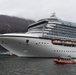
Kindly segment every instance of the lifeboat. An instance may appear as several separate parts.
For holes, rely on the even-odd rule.
[[[73,45],[76,45],[76,42],[73,42]]]
[[[54,62],[57,64],[76,64],[76,60],[68,59],[66,58],[65,60],[61,59],[54,59]]]
[[[65,44],[69,44],[68,45],[72,44],[72,41],[64,40],[66,41],[62,41],[64,45]]]
[[[61,40],[60,40],[54,39],[56,40],[52,40],[53,43],[61,43]]]

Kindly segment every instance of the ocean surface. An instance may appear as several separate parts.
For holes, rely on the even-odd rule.
[[[6,57],[0,57],[0,75],[76,75],[76,64],[72,64],[62,65],[55,64],[53,61],[53,59],[49,58],[22,58],[14,56],[10,57],[12,56],[8,56]]]

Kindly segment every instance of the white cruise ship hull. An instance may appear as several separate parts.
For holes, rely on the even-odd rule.
[[[55,45],[50,41],[52,40],[42,39],[41,39],[37,37],[33,37],[19,36],[9,36],[11,37],[7,36],[4,36],[0,37],[0,42],[1,46],[2,46],[14,54],[20,57],[51,57],[66,56],[70,56],[74,58],[76,58],[76,47],[72,47],[66,46],[66,47],[62,45]],[[26,40],[29,40],[29,42],[27,45]]]

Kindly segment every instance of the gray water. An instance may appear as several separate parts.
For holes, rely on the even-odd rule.
[[[72,64],[62,65],[55,64],[53,61],[53,59],[49,58],[24,58],[14,57],[16,56],[12,57],[8,56],[10,57],[0,57],[0,75],[76,75],[76,64]]]

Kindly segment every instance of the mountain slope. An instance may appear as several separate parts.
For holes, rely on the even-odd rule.
[[[4,15],[0,15],[0,33],[8,33],[13,32],[11,33],[18,32],[26,32],[27,30],[28,25],[35,22],[35,21],[29,19],[25,19],[14,17]]]

